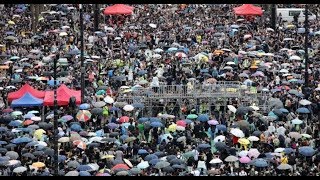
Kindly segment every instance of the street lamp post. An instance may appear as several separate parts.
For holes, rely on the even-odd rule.
[[[59,172],[58,157],[59,154],[58,149],[58,120],[57,107],[58,109],[57,100],[57,61],[59,57],[59,55],[57,55],[54,59],[53,73],[54,83],[54,130],[53,128],[54,136],[54,173],[57,177]]]
[[[308,24],[308,6],[309,5],[305,4],[305,87],[307,91],[309,78],[308,67],[308,37],[309,33]]]
[[[85,84],[84,77],[85,73],[84,62],[84,37],[83,32],[84,34],[83,16],[83,5],[81,4],[79,5],[80,13],[80,33],[81,45],[80,49],[81,47],[81,53],[80,57],[81,65],[80,70],[81,68],[81,102],[84,102],[84,88]]]

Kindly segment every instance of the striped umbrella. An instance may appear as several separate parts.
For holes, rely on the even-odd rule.
[[[81,110],[77,113],[76,117],[79,121],[88,122],[86,121],[90,120],[91,116],[91,113],[87,110]]]

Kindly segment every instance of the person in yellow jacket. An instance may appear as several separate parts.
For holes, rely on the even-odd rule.
[[[287,164],[288,162],[288,157],[284,155],[284,154],[283,152],[281,159],[280,160],[281,164]]]

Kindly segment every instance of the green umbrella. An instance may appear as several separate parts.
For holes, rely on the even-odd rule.
[[[16,40],[16,37],[12,36],[7,36],[7,37],[3,39],[8,40],[12,40],[12,41]]]
[[[24,114],[20,111],[15,111],[10,114],[13,116],[18,116]]]
[[[104,90],[100,90],[96,92],[96,95],[102,95],[106,94],[106,91]]]
[[[187,119],[197,119],[199,117],[195,114],[189,114],[187,117]]]
[[[21,58],[18,56],[13,56],[9,58],[11,59],[9,60],[17,60]]]

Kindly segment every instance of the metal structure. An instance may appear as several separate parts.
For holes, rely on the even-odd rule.
[[[228,105],[235,101],[240,105],[247,106],[254,105],[259,107],[261,112],[267,112],[269,109],[267,105],[267,101],[269,96],[267,92],[263,92],[253,93],[249,91],[249,88],[243,89],[240,82],[230,81],[220,81],[214,84],[197,85],[161,85],[155,90],[149,87],[135,88],[131,93],[121,93],[116,100],[119,102],[126,102],[130,104],[138,103],[145,104],[141,111],[144,116],[155,116],[154,112],[153,114],[154,109],[160,108],[169,114],[177,113],[181,116],[181,108],[187,101],[188,109],[195,109],[201,113],[199,105],[204,105],[206,112],[210,113],[214,112],[214,108],[222,108],[225,113]]]

